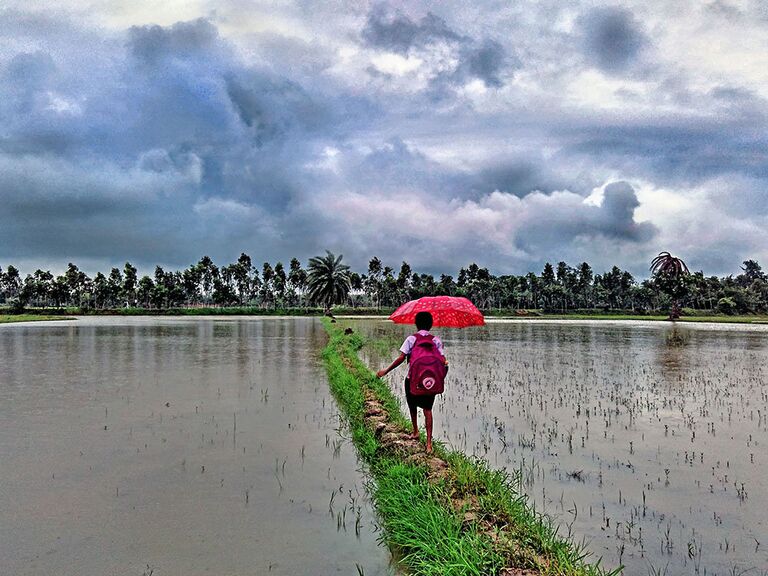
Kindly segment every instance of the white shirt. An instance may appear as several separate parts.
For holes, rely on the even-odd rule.
[[[416,341],[415,335],[409,335],[405,340],[399,350],[407,356],[409,356],[411,352]],[[444,356],[443,345],[441,341],[437,336],[433,336],[433,341],[438,351]],[[418,334],[426,336],[431,334],[426,330],[419,330]]]

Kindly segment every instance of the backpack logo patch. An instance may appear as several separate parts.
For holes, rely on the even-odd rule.
[[[410,390],[411,394],[418,395],[431,394],[431,395],[443,393],[446,370],[443,357],[435,345],[432,335],[417,334],[409,359],[410,364],[409,368]]]

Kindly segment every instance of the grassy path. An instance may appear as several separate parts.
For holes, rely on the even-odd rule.
[[[363,338],[344,325],[323,319],[331,340],[323,352],[331,389],[349,425],[358,453],[367,466],[371,481],[370,489],[383,530],[383,538],[400,559],[401,566],[410,574],[435,576],[482,575],[518,576],[534,575],[585,576],[604,576],[610,574],[597,563],[588,563],[586,551],[558,536],[548,519],[534,512],[521,492],[517,490],[517,480],[503,471],[492,470],[484,460],[470,458],[461,453],[447,451],[438,444],[433,455],[425,454],[421,442],[408,438],[409,423],[402,414],[399,403],[384,382],[376,377],[358,358],[357,353],[364,344]]]

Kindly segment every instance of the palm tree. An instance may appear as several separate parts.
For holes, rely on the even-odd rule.
[[[326,257],[315,256],[309,260],[307,285],[309,298],[323,305],[327,312],[333,304],[345,299],[351,288],[351,280],[348,266],[341,263],[342,255],[337,256],[326,250]]]
[[[654,277],[654,280],[659,289],[671,297],[672,304],[668,320],[677,320],[680,316],[680,310],[679,301],[685,294],[688,288],[686,278],[689,274],[688,267],[682,259],[673,256],[668,252],[661,252],[657,257],[652,260],[650,270]]]

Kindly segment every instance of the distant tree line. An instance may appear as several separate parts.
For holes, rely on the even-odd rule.
[[[482,309],[541,309],[552,312],[572,312],[578,310],[618,310],[648,312],[669,309],[672,298],[684,308],[732,313],[764,313],[768,311],[768,279],[756,260],[744,260],[740,274],[723,277],[706,276],[701,271],[681,276],[671,291],[668,277],[658,273],[639,281],[617,266],[598,275],[586,261],[573,268],[564,262],[545,264],[540,274],[529,272],[524,275],[496,275],[474,263],[459,270],[457,276],[442,274],[438,277],[414,271],[406,261],[397,270],[385,264],[377,257],[372,258],[364,274],[353,272],[329,251],[326,257],[312,258],[306,270],[295,257],[286,266],[281,262],[255,265],[245,252],[234,263],[218,266],[207,255],[184,270],[168,271],[157,265],[153,275],[138,276],[136,267],[127,262],[122,269],[113,268],[107,273],[98,272],[91,278],[71,262],[59,277],[41,269],[23,277],[15,266],[0,267],[0,304],[34,307],[75,307],[90,309],[137,307],[158,309],[211,306],[250,306],[273,309],[339,304],[357,307],[392,308],[407,300],[423,296],[444,294],[466,296]]]

